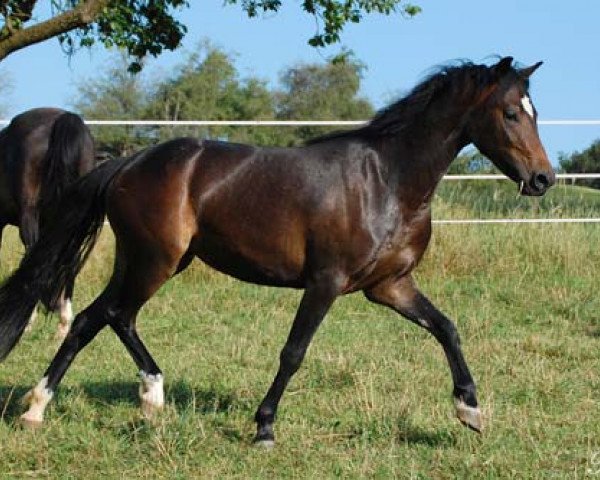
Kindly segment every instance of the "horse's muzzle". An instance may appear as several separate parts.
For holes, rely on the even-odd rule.
[[[535,196],[539,196],[544,195],[549,188],[554,184],[556,179],[555,174],[553,170],[548,171],[534,172],[531,176],[528,182],[525,183],[521,191],[522,195]]]

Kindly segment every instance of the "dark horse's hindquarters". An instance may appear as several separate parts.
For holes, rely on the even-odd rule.
[[[135,331],[136,313],[163,283],[198,257],[218,270],[241,279],[259,284],[304,288],[304,294],[280,358],[279,371],[256,413],[257,441],[270,446],[274,439],[273,424],[279,402],[289,380],[299,367],[312,337],[337,296],[362,289],[369,300],[388,306],[433,334],[444,349],[453,378],[453,393],[459,419],[475,430],[482,428],[474,383],[462,354],[456,328],[417,288],[411,274],[426,249],[431,234],[430,203],[435,187],[458,151],[471,141],[521,187],[523,194],[540,195],[555,181],[553,172],[537,134],[536,114],[528,98],[528,78],[539,65],[516,71],[508,57],[491,66],[466,64],[441,70],[416,87],[409,95],[387,108],[361,129],[320,137],[304,147],[287,149],[264,148],[183,138],[161,144],[130,159],[108,162],[75,184],[63,199],[61,223],[47,233],[25,257],[20,268],[0,290],[0,358],[6,356],[20,336],[24,319],[36,297],[56,299],[66,279],[82,266],[107,213],[116,237],[116,261],[112,278],[103,293],[80,314],[40,383],[29,393],[30,409],[21,417],[25,423],[41,423],[45,407],[76,354],[108,324],[126,346],[142,373],[141,401],[146,414],[163,406],[162,374]]]
[[[9,224],[19,227],[20,238],[28,250],[36,241],[45,220],[51,215],[50,210],[55,207],[62,192],[67,186],[92,169],[95,164],[94,142],[88,129],[77,114],[54,108],[36,108],[22,113],[14,117],[8,126],[0,132],[0,243],[4,227]],[[66,335],[72,316],[70,307],[74,281],[69,281],[65,287],[65,294],[60,300],[61,323],[58,334],[61,338]]]

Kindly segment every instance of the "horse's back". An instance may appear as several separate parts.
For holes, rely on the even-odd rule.
[[[115,233],[124,241],[124,248],[132,250],[142,240],[141,236],[150,243],[162,242],[163,248],[175,256],[186,252],[197,256],[218,270],[244,280],[261,283],[301,286],[306,250],[306,204],[296,192],[304,182],[298,165],[300,161],[290,149],[267,149],[239,144],[182,138],[166,142],[136,155],[113,181],[108,194],[108,214]]]
[[[133,158],[114,181],[109,198],[109,218],[117,234],[133,252],[140,243],[151,244],[172,256],[195,255],[218,270],[246,281],[277,286],[303,287],[310,273],[332,266],[346,272],[355,272],[371,261],[395,219],[389,216],[388,193],[378,182],[381,176],[377,172],[377,157],[363,145],[340,142],[303,148],[262,148],[245,145],[183,138],[170,141],[147,150]],[[348,155],[357,157],[349,164],[344,160]]]

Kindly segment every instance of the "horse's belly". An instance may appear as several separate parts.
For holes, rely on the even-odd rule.
[[[211,234],[203,234],[194,245],[193,250],[201,260],[213,268],[223,273],[244,281],[263,285],[285,287],[300,288],[304,287],[304,272],[303,263],[304,259],[276,246],[243,244],[235,244],[235,248],[224,238]]]

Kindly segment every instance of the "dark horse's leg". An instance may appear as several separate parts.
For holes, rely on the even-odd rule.
[[[472,429],[480,431],[482,427],[481,416],[476,397],[476,387],[461,350],[459,337],[454,324],[435,307],[417,288],[411,276],[407,275],[399,279],[387,280],[365,292],[366,296],[372,301],[390,307],[408,319],[432,333],[442,346],[446,355],[451,370],[454,386],[453,394],[459,420]]]
[[[273,426],[279,402],[290,379],[300,366],[310,342],[317,329],[339,292],[336,283],[328,278],[308,286],[303,296],[287,340],[280,354],[280,366],[273,382],[257,411],[255,417],[257,425],[257,432],[254,442],[267,447],[273,446],[274,442]]]
[[[19,235],[26,249],[30,249],[37,240],[39,235],[39,213],[36,205],[29,205],[27,204],[22,206],[19,222]]]
[[[19,235],[23,244],[24,244],[26,250],[30,249],[37,240],[39,235],[39,214],[36,206],[31,204],[26,204],[22,206],[19,221]],[[32,312],[26,331],[30,332],[37,317],[37,305]]]
[[[87,345],[108,322],[108,312],[107,307],[110,296],[105,290],[93,303],[76,317],[71,330],[65,339],[40,382],[25,395],[24,402],[29,405],[29,409],[21,416],[21,420],[25,425],[34,426],[42,424],[44,411],[61,379],[79,351]]]
[[[75,318],[72,327],[42,379],[26,396],[30,408],[20,419],[27,425],[39,425],[43,420],[43,413],[55,390],[75,357],[96,335],[105,325],[110,325],[125,345],[141,372],[142,382],[140,390],[143,411],[147,415],[162,407],[164,402],[162,373],[138,336],[135,327],[135,318],[140,308],[152,295],[176,270],[180,259],[168,260],[166,256],[158,256],[139,245],[136,254],[129,257],[125,268],[124,257],[117,246],[117,260],[114,273],[108,286],[96,300]]]

